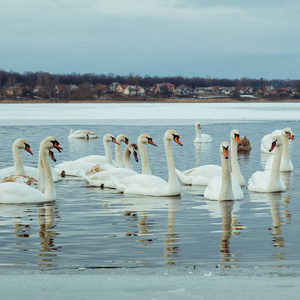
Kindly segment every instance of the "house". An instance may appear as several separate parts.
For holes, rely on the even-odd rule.
[[[174,84],[170,83],[162,83],[160,84],[155,84],[152,88],[152,93],[155,94],[169,93],[175,93],[176,91],[176,86]]]
[[[174,92],[178,95],[180,95],[184,96],[193,94],[193,89],[190,87],[184,84],[181,85],[176,88],[176,92]]]
[[[108,90],[112,92],[116,92],[117,87],[121,84],[118,82],[114,82],[109,85],[108,86]]]
[[[129,85],[118,85],[116,89],[116,92],[120,94],[123,94],[127,87],[128,89]]]
[[[123,94],[125,95],[134,96],[141,96],[146,93],[145,92],[144,88],[137,86],[126,86],[128,87],[124,90]]]

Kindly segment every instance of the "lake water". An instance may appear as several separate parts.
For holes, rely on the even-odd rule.
[[[153,268],[162,266],[208,268],[291,268],[299,270],[300,264],[299,242],[298,237],[300,226],[300,192],[299,181],[300,159],[298,153],[300,124],[296,121],[251,121],[247,122],[219,120],[202,126],[202,132],[212,135],[213,143],[195,147],[193,141],[195,137],[194,121],[187,125],[173,123],[156,125],[141,121],[137,124],[101,125],[79,123],[56,125],[55,121],[37,125],[24,125],[20,121],[8,126],[1,124],[0,131],[2,142],[0,146],[1,160],[1,168],[13,165],[11,147],[16,138],[23,137],[30,143],[34,156],[22,152],[24,164],[30,166],[37,166],[39,142],[47,136],[55,135],[64,149],[62,153],[55,153],[58,163],[92,154],[104,154],[102,138],[107,132],[116,136],[121,133],[127,134],[131,142],[136,142],[139,135],[143,133],[149,133],[158,147],[147,145],[148,154],[152,173],[167,179],[166,159],[163,144],[164,131],[175,128],[184,147],[172,144],[176,168],[182,170],[205,164],[220,164],[219,146],[222,141],[229,141],[230,131],[235,128],[239,130],[241,136],[247,135],[254,147],[249,153],[239,154],[239,161],[242,173],[247,181],[254,172],[263,168],[267,156],[260,153],[260,141],[263,136],[276,129],[291,128],[295,134],[295,139],[291,144],[291,155],[295,170],[283,176],[288,188],[286,192],[270,194],[258,194],[249,192],[244,188],[244,201],[229,202],[221,203],[205,200],[203,196],[204,189],[200,187],[183,186],[181,196],[168,198],[139,197],[120,194],[113,190],[88,187],[84,180],[72,178],[64,178],[55,184],[58,199],[54,203],[17,205],[0,205],[0,265],[3,270],[34,269],[45,270],[78,268],[135,267]],[[87,141],[68,141],[69,127],[76,129],[87,128],[97,133],[101,138]],[[141,171],[140,163],[132,162],[134,170]]]

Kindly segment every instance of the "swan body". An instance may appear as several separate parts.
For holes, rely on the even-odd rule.
[[[124,167],[117,168],[119,167],[112,168],[98,172],[89,176],[87,176],[84,174],[81,176],[86,179],[90,186],[96,186],[104,188],[115,188],[115,185],[111,180],[110,174],[116,178],[120,179],[137,174],[138,173],[133,170],[130,158],[131,153],[135,159],[135,161],[138,161],[137,153],[138,149],[137,145],[133,143],[129,143],[125,148],[123,157],[124,165]]]
[[[239,184],[231,174],[230,170],[229,151],[229,142],[222,142],[220,146],[220,150],[222,170],[222,176],[216,176],[212,178],[212,179],[206,188],[204,192],[204,198],[211,200],[217,200],[221,201],[232,200],[240,200],[244,198],[243,193]]]
[[[290,128],[287,127],[281,131],[281,135],[283,140],[283,145],[282,156],[280,166],[280,171],[282,172],[286,172],[293,171],[294,169],[293,164],[290,158],[289,147],[289,140],[293,140],[294,139],[294,135]],[[270,170],[272,167],[274,156],[270,156],[272,157],[269,157],[267,161],[266,160],[265,170]]]
[[[48,158],[48,153],[50,149],[54,147],[60,150],[62,149],[59,145],[58,140],[54,137],[48,137],[41,142],[40,147],[40,172],[44,173],[45,183],[45,187],[44,192],[27,185],[14,182],[6,182],[0,184],[0,203],[30,203],[52,201],[56,199],[56,194],[53,181],[50,165]]]
[[[67,161],[62,163],[55,166],[55,171],[59,174],[64,174],[64,176],[72,176],[79,177],[81,173],[89,171],[97,165],[100,165],[102,170],[103,165],[108,164],[112,166],[113,163],[111,150],[109,144],[111,142],[117,143],[116,139],[110,134],[106,134],[103,138],[103,142],[105,151],[105,156],[95,155],[86,156],[72,161]]]
[[[168,172],[168,182],[159,177],[151,175],[145,174],[139,174],[124,178],[120,180],[112,176],[111,177],[112,181],[115,183],[117,190],[126,194],[131,194],[151,196],[176,196],[181,194],[181,186],[175,172],[175,168],[174,163],[172,152],[171,141],[173,140],[177,143],[182,146],[181,142],[179,141],[179,137],[175,130],[167,130],[164,135],[164,142],[165,150],[167,158]]]
[[[212,141],[212,137],[208,134],[202,134],[201,131],[201,127],[199,122],[196,122],[195,125],[196,133],[196,137],[194,141],[194,143],[211,143]]]
[[[231,157],[232,174],[235,179],[237,180],[240,185],[241,186],[245,186],[245,180],[242,174],[241,173],[238,161],[237,151],[240,144],[240,137],[239,132],[237,129],[233,129],[230,134]]]
[[[68,139],[94,139],[99,137],[93,132],[88,130],[79,130],[75,131],[72,129],[70,129],[70,133],[69,134]]]
[[[281,177],[280,172],[280,167],[282,152],[282,145],[283,143],[281,135],[277,135],[272,138],[272,142],[270,146],[270,152],[275,148],[274,158],[271,170],[259,171],[255,172],[250,178],[248,182],[248,190],[256,192],[278,192],[285,191],[286,187]]]

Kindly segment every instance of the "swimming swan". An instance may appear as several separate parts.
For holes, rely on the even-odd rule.
[[[139,174],[135,175],[119,180],[111,175],[112,180],[115,184],[118,191],[128,194],[131,194],[153,196],[176,196],[181,194],[181,186],[175,172],[175,168],[174,163],[172,152],[171,141],[173,140],[177,143],[182,146],[177,133],[175,130],[167,130],[164,135],[164,143],[167,160],[168,170],[168,182],[159,177],[151,175],[145,174]]]
[[[283,146],[281,162],[280,167],[280,171],[282,172],[286,172],[293,171],[294,169],[293,164],[290,158],[289,145],[289,140],[294,140],[294,135],[290,128],[287,127],[281,131],[281,135],[283,140]],[[270,156],[272,157],[269,157],[267,161],[266,160],[265,170],[270,170],[272,167],[274,156]]]
[[[201,127],[199,122],[196,122],[195,125],[196,133],[196,137],[194,141],[194,143],[211,143],[212,141],[212,137],[210,135],[206,134],[201,134]]]
[[[80,158],[73,161],[67,161],[63,163],[56,165],[54,169],[59,174],[63,174],[66,176],[71,176],[80,177],[82,172],[92,171],[90,170],[97,165],[101,166],[105,164],[113,165],[112,157],[111,148],[110,150],[109,142],[117,143],[116,139],[110,134],[106,134],[103,138],[103,142],[105,151],[105,156],[97,155],[91,155]],[[99,171],[101,169],[98,167]]]
[[[111,181],[110,174],[119,179],[130,176],[139,174],[133,170],[132,165],[130,159],[131,153],[137,163],[138,161],[137,153],[138,147],[135,143],[130,143],[125,147],[123,157],[124,167],[120,167],[110,168],[106,170],[100,171],[96,173],[89,176],[82,174],[82,177],[87,180],[90,186],[94,186],[104,188],[115,188],[115,184]]]
[[[271,152],[275,148],[274,158],[271,170],[259,171],[255,172],[250,178],[248,182],[248,190],[256,192],[278,192],[285,191],[286,187],[282,179],[279,171],[280,167],[282,152],[282,145],[283,143],[281,135],[277,135],[272,138],[272,143],[269,150]]]
[[[99,137],[93,132],[88,130],[79,130],[75,131],[72,129],[70,129],[70,133],[69,134],[68,139],[94,139]]]
[[[49,150],[54,147],[60,151],[62,149],[59,145],[57,139],[53,137],[49,140],[49,136],[41,142],[40,146],[40,150],[41,172],[44,172],[45,180],[45,190],[46,191],[42,192],[30,186],[18,183],[8,182],[0,184],[0,203],[30,203],[52,201],[56,199],[56,194],[53,181],[50,165],[48,158]]]
[[[222,176],[217,176],[213,177],[206,188],[204,192],[204,198],[211,200],[217,200],[221,201],[232,200],[241,200],[244,196],[239,184],[231,174],[230,170],[229,149],[229,142],[222,142],[220,146],[220,151],[222,170]]]

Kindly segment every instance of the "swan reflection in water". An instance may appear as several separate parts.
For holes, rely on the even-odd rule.
[[[153,234],[153,224],[155,224],[155,220],[153,220],[153,215],[151,215],[151,220],[149,220],[149,215],[156,211],[163,211],[167,212],[167,231],[164,235],[164,241],[165,245],[164,250],[164,257],[166,258],[165,265],[175,264],[179,254],[179,248],[177,244],[179,236],[175,231],[176,213],[180,208],[181,196],[176,197],[125,197],[122,202],[127,205],[124,208],[124,215],[130,217],[130,221],[134,220],[137,221],[137,225],[138,231],[134,233],[129,231],[126,235],[131,236],[133,235],[141,237],[136,240],[142,246],[147,246],[153,243],[153,238],[147,238],[148,234]]]
[[[285,259],[285,252],[278,250],[285,247],[285,240],[282,234],[282,225],[287,225],[291,223],[291,214],[289,208],[290,199],[290,195],[282,193],[271,193],[263,194],[251,193],[251,201],[256,202],[266,203],[270,205],[270,209],[272,220],[272,227],[268,228],[271,232],[270,235],[272,242],[273,246],[275,249],[274,258],[277,262]],[[281,265],[277,265],[273,267],[282,268],[286,268],[289,266]]]
[[[195,149],[195,166],[193,167],[199,167],[201,164],[201,152],[207,152],[211,150],[212,148],[212,143],[194,143]]]
[[[0,216],[6,219],[1,220],[1,226],[9,226],[13,225],[13,236],[18,240],[13,243],[18,246],[20,251],[30,252],[32,245],[37,245],[35,230],[35,224],[33,223],[35,215],[35,210],[37,209],[36,215],[39,228],[38,231],[38,236],[40,239],[40,249],[37,255],[41,257],[41,262],[37,263],[37,266],[49,267],[53,267],[52,261],[57,257],[58,248],[55,248],[54,241],[54,237],[59,234],[53,230],[56,225],[55,223],[58,216],[58,212],[55,206],[55,202],[48,202],[50,203],[27,204],[21,204],[17,205],[13,204],[0,204]],[[25,259],[16,263],[14,260],[13,264],[17,263],[24,264]]]
[[[221,265],[220,263],[219,268],[235,268],[239,266],[235,265],[228,265],[222,263],[235,262],[239,261],[238,254],[232,254],[230,250],[230,239],[232,235],[239,235],[242,228],[242,225],[238,223],[235,213],[233,213],[233,209],[235,201],[230,200],[228,201],[218,201],[221,213],[222,223],[222,235],[220,241]]]

